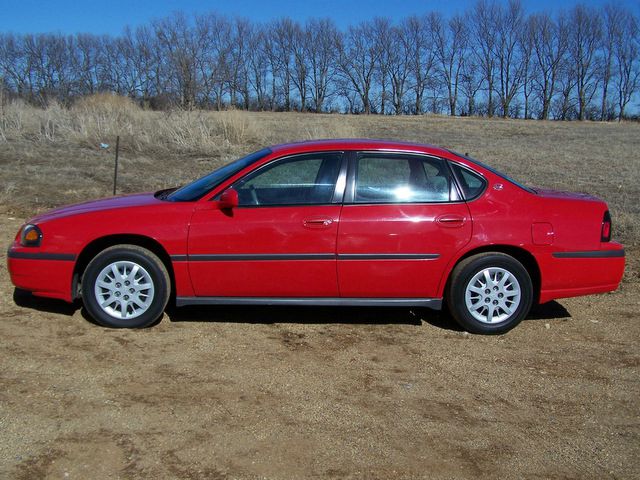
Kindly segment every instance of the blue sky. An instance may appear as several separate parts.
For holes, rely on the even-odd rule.
[[[355,1],[337,0],[314,1],[306,0],[240,0],[218,1],[192,0],[120,0],[102,1],[77,0],[0,0],[0,32],[30,33],[49,32],[72,33],[119,34],[125,25],[134,27],[146,23],[155,18],[162,18],[176,11],[183,11],[187,13],[197,13],[214,11],[225,15],[246,17],[254,21],[265,21],[286,16],[301,21],[311,17],[331,17],[341,28],[378,16],[386,16],[396,20],[414,14],[419,14],[434,10],[450,15],[463,11],[475,2],[462,0],[437,0],[427,1],[405,0],[359,0]],[[532,12],[548,11],[553,13],[562,8],[569,7],[579,2],[563,0],[521,0],[527,11]],[[616,0],[636,13],[640,13],[640,0]],[[598,6],[605,4],[608,0],[581,0],[585,5]]]

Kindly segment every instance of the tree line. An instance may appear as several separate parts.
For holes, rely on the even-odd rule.
[[[640,37],[638,16],[613,2],[599,9],[579,4],[555,14],[526,12],[518,0],[501,3],[489,0],[480,0],[463,13],[448,17],[437,11],[409,17],[395,23],[383,16],[340,30],[330,18],[314,18],[302,23],[284,17],[264,24],[214,13],[191,16],[179,13],[133,29],[126,26],[120,36],[85,34],[0,34],[0,86],[5,98],[18,97],[43,106],[54,100],[69,105],[76,97],[107,91],[130,97],[151,109],[191,108],[322,112],[335,111],[370,114],[410,114],[437,113],[547,119],[609,120],[626,118],[640,87]]]

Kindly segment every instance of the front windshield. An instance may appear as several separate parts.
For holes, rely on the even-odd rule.
[[[537,193],[532,189],[515,180],[507,175],[484,163],[480,161],[463,154],[458,153],[452,150],[448,150],[452,153],[473,163],[483,168],[506,180],[524,190],[530,193]]]
[[[272,152],[269,148],[265,148],[225,165],[205,176],[176,190],[167,196],[165,200],[180,202],[194,201],[199,199],[228,178],[232,176],[251,164],[263,158]]]

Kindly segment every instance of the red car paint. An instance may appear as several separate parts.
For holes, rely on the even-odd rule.
[[[479,251],[497,251],[523,257],[535,282],[538,301],[611,291],[618,287],[624,270],[624,250],[618,242],[601,240],[601,228],[607,204],[592,196],[545,190],[529,191],[473,161],[436,146],[369,140],[331,140],[272,146],[271,153],[233,175],[196,201],[176,202],[162,200],[150,193],[110,198],[59,208],[34,217],[27,223],[39,226],[43,240],[37,247],[21,246],[19,232],[8,253],[8,266],[14,285],[38,295],[71,301],[76,297],[84,266],[99,249],[118,243],[153,245],[167,265],[177,299],[219,297],[382,298],[442,298],[451,271],[460,260]],[[350,152],[391,152],[432,156],[466,167],[485,178],[486,188],[476,199],[438,203],[359,204],[346,202],[324,205],[237,207],[231,212],[219,209],[217,196],[240,178],[269,162],[287,156],[319,151]],[[202,261],[203,256],[219,257],[219,261]]]

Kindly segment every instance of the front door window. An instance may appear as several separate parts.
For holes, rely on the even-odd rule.
[[[336,183],[341,165],[341,154],[332,152],[301,155],[273,162],[242,179],[233,186],[239,192],[239,206],[311,205],[332,204]]]

